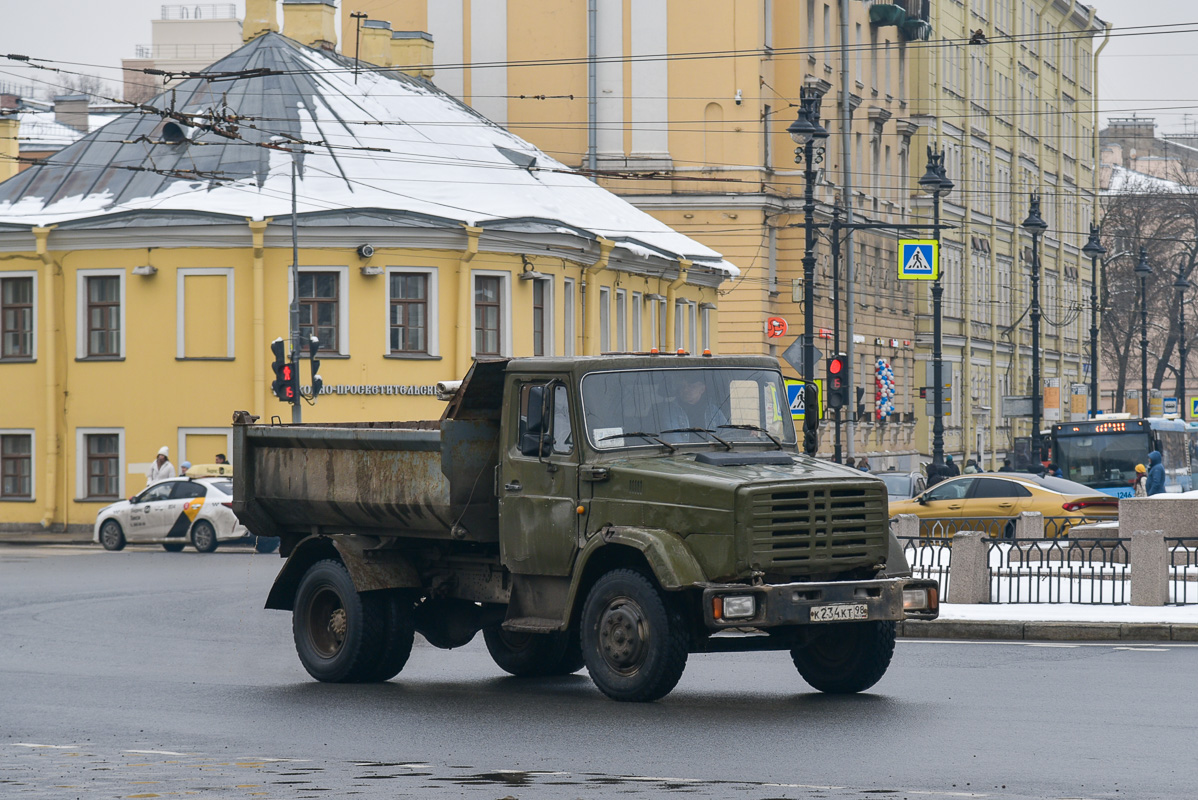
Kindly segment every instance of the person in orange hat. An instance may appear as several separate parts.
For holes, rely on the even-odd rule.
[[[1135,468],[1136,474],[1134,481],[1134,497],[1147,497],[1147,467],[1143,464],[1137,464]]]

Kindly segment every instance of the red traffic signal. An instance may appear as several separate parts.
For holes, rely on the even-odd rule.
[[[827,383],[825,392],[827,407],[832,408],[839,408],[847,405],[847,383],[846,379],[848,367],[847,356],[839,354],[828,359],[826,365],[826,377]]]
[[[837,356],[829,360],[828,365],[828,373],[831,375],[840,375],[845,367],[842,357]]]

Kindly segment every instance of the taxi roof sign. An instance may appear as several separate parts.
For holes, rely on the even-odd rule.
[[[189,467],[184,477],[193,478],[218,477],[233,477],[233,465],[228,463],[219,464],[213,463],[211,464],[194,464]]]
[[[900,280],[937,280],[940,274],[939,269],[939,242],[935,240],[900,240],[898,252],[898,276]]]

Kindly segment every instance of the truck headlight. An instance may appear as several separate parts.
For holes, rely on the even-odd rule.
[[[925,610],[930,607],[929,596],[929,591],[925,588],[919,588],[917,589],[904,589],[903,594],[903,603],[904,611],[914,611]]]
[[[744,595],[742,596],[723,596],[723,615],[724,619],[740,619],[753,617],[755,614],[755,599],[753,595]]]

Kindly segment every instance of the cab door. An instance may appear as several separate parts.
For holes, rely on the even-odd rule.
[[[983,529],[996,536],[1001,532],[1009,532],[1007,521],[1018,517],[1022,511],[1030,510],[1031,492],[1016,481],[995,477],[981,477],[976,479],[969,502],[970,516],[984,521]]]
[[[498,483],[501,560],[513,573],[562,576],[570,574],[578,544],[578,447],[573,416],[573,390],[558,379],[529,377],[517,380],[510,396],[516,400],[509,404],[503,440],[505,444]]]
[[[922,533],[935,537],[944,537],[951,536],[959,529],[962,518],[974,516],[967,508],[967,499],[975,481],[974,477],[958,477],[941,481],[922,495],[920,516]]]
[[[195,520],[204,504],[208,488],[204,484],[191,481],[178,481],[174,485],[170,504],[164,509],[168,515],[174,515],[164,534],[165,538],[186,540],[192,524]]]
[[[163,537],[169,526],[168,513],[174,481],[164,481],[149,487],[131,501],[129,512],[129,523],[126,527],[126,540],[131,541],[147,541]]]

